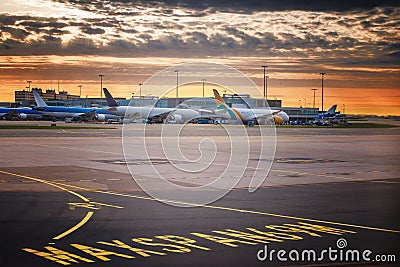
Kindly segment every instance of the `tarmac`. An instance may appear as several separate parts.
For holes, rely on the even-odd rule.
[[[399,265],[400,229],[399,203],[400,181],[400,127],[392,128],[276,128],[276,155],[267,178],[256,192],[248,193],[249,179],[257,167],[256,149],[249,154],[250,164],[242,178],[227,195],[214,202],[190,208],[177,207],[158,201],[144,192],[132,177],[127,166],[149,164],[141,159],[125,160],[122,142],[122,125],[69,124],[83,127],[79,129],[0,129],[0,173],[1,249],[0,266],[178,266],[227,266],[334,265],[395,266]],[[224,155],[229,139],[224,138],[216,125],[189,125],[180,143],[192,159],[200,154],[193,146],[198,144],[199,137],[213,136],[224,153],[217,156],[212,170],[200,174],[175,172],[158,154],[152,154],[156,168],[167,171],[169,181],[178,185],[197,187],[212,182],[228,161]],[[146,139],[151,148],[156,147],[160,125],[150,125]],[[1,122],[0,126],[5,124],[32,125],[49,125],[49,122]],[[257,127],[247,129],[250,140],[256,139]],[[359,258],[348,258],[355,250],[359,253]],[[308,255],[309,249],[316,252],[315,259]],[[262,261],[257,258],[273,251]],[[215,187],[201,190],[221,190]],[[102,127],[95,130],[89,126]]]

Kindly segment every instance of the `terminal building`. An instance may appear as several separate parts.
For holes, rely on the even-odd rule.
[[[52,89],[43,90],[40,88],[31,88],[38,92],[48,105],[57,106],[64,106],[68,104],[74,100],[79,100],[79,96],[70,94],[66,91],[63,91],[56,93],[56,91]],[[35,102],[33,94],[31,90],[23,90],[19,91],[15,91],[15,103],[19,104],[19,106],[28,106],[35,105]]]

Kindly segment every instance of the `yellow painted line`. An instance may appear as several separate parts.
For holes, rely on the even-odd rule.
[[[110,207],[117,208],[121,209],[125,207],[114,205],[108,204],[97,202],[88,202],[91,204],[98,204],[98,205]]]
[[[64,232],[53,238],[54,240],[58,240],[62,238],[75,231],[81,227],[90,219],[94,212],[90,211],[89,211],[83,219],[77,224],[73,227]]]
[[[17,177],[28,179],[34,181],[40,182],[57,188],[67,192],[76,196],[86,202],[89,202],[89,199],[77,193],[63,187],[53,183],[47,180],[40,179],[28,176],[12,173],[0,170],[0,174],[1,173]],[[59,182],[58,184],[60,184]]]
[[[36,178],[32,177],[8,172],[0,170],[0,173],[27,179],[34,181],[40,182],[57,188],[76,196],[86,202],[89,202],[89,199],[75,192],[65,188],[61,186],[50,182],[46,180]],[[87,222],[93,214],[93,212],[88,212],[88,213],[82,221],[76,225],[65,232],[61,234],[54,238],[52,239],[60,239],[76,230]]]
[[[381,228],[366,226],[350,224],[338,222],[334,222],[314,219],[298,217],[293,216],[276,214],[256,211],[239,209],[219,206],[207,205],[200,205],[193,203],[183,202],[171,200],[159,200],[154,198],[143,196],[134,195],[109,191],[97,190],[93,190],[85,188],[79,187],[81,189],[91,191],[97,193],[107,194],[145,200],[158,201],[163,201],[176,204],[181,204],[195,207],[199,206],[200,207],[216,209],[232,211],[243,213],[257,214],[260,215],[276,217],[290,219],[322,223],[349,227],[358,228],[369,230],[388,232],[395,233],[400,233],[400,230],[396,230]],[[74,186],[65,184],[65,186],[76,187],[78,186]]]
[[[241,209],[220,206],[206,205],[201,205],[193,203],[177,201],[173,200],[157,199],[150,197],[114,192],[111,191],[95,190],[90,189],[66,184],[62,184],[63,186],[71,187],[93,192],[98,193],[113,195],[145,200],[157,201],[161,201],[176,204],[181,204],[189,206],[197,207],[201,207],[215,209],[230,211],[268,216],[289,219],[305,221],[322,223],[362,229],[395,233],[400,233],[400,230],[397,230],[381,228],[366,226],[336,222],[321,220],[300,217],[285,215],[263,212]],[[36,178],[25,176],[7,172],[0,171],[0,173],[8,174],[19,177],[31,179],[42,180]]]
[[[163,201],[171,203],[180,204],[197,207],[197,206],[207,208],[225,210],[229,211],[233,211],[241,213],[247,213],[261,215],[276,217],[289,219],[306,221],[323,223],[328,224],[357,228],[365,229],[369,230],[380,231],[396,233],[400,233],[400,230],[396,230],[380,228],[367,226],[357,225],[344,223],[327,221],[314,219],[305,218],[286,215],[275,214],[271,213],[261,212],[249,210],[239,209],[219,206],[207,205],[200,205],[193,203],[176,201],[172,200],[158,200],[153,198],[141,196],[133,195],[122,193],[113,192],[107,191],[97,190],[93,192],[95,192],[114,195],[140,199],[156,201]]]

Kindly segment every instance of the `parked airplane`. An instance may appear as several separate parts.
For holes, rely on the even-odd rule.
[[[275,124],[281,124],[289,120],[289,116],[284,112],[280,110],[267,109],[263,108],[258,109],[244,108],[232,108],[227,105],[220,95],[216,89],[213,89],[217,107],[218,110],[223,110],[227,113],[225,113],[229,119],[240,120],[245,124],[251,121],[256,121],[263,118],[267,119],[268,117],[273,118]]]
[[[75,107],[53,106],[48,106],[38,93],[34,89],[32,92],[34,96],[37,106],[32,108],[32,109],[41,113],[41,114],[50,116],[58,118],[70,118],[82,120],[91,120],[93,119],[103,121],[109,119],[117,119],[117,116],[106,111],[100,108],[91,108]]]
[[[24,107],[22,108],[0,108],[0,118],[3,118],[7,120],[26,119],[36,119],[41,117],[43,115],[37,111],[30,108]]]
[[[109,107],[104,108],[106,111],[119,116],[131,117],[148,119],[152,121],[162,121],[166,120],[170,122],[178,122],[189,121],[195,118],[200,117],[200,113],[198,111],[186,108],[162,108],[150,106],[137,107],[133,106],[120,106],[115,100],[107,89],[103,88],[104,93]]]
[[[327,109],[329,110],[323,113],[318,115],[319,120],[320,119],[334,117],[337,113],[336,111],[337,105],[333,105],[330,109]]]

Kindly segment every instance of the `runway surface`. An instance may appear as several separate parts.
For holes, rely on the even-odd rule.
[[[123,154],[120,125],[105,125],[103,129],[38,129],[0,130],[1,155],[0,160],[1,266],[62,266],[66,265],[89,266],[211,266],[316,265],[336,264],[345,265],[376,265],[382,258],[388,267],[399,263],[400,220],[398,195],[400,190],[399,162],[400,156],[400,128],[370,129],[280,128],[277,132],[277,147],[275,159],[268,177],[255,193],[248,193],[246,177],[226,196],[215,202],[191,208],[180,208],[160,202],[143,192],[130,175],[126,164],[145,164],[141,161],[126,162]],[[189,147],[199,135],[219,137],[214,125],[193,125],[185,135],[184,141]],[[178,175],[169,177],[172,182],[188,186],[197,186],[208,182],[212,177],[194,174]],[[360,259],[344,259],[349,250],[359,250]],[[265,249],[276,252],[262,262],[257,258],[257,253],[263,257]],[[151,145],[157,131],[156,124],[149,134],[148,140]],[[306,253],[302,261],[302,251],[316,250],[316,259]],[[278,250],[286,252],[285,256],[278,257]],[[166,169],[166,165],[160,161],[159,166]],[[337,250],[331,254],[328,258],[329,250]],[[245,176],[252,171],[246,170]]]

